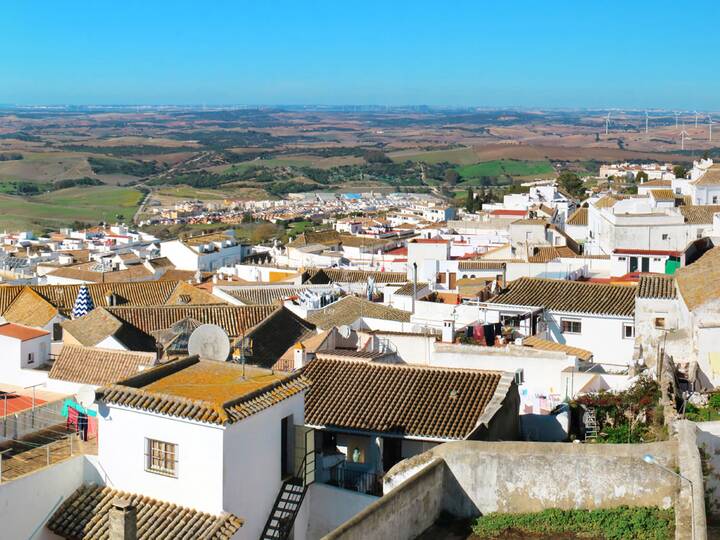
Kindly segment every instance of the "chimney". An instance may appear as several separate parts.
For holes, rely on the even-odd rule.
[[[293,369],[299,369],[304,366],[307,362],[307,352],[305,348],[299,341],[294,347],[294,362]]]
[[[442,343],[454,343],[455,325],[453,320],[446,320],[443,322],[442,337]]]
[[[137,540],[137,519],[136,508],[126,499],[115,498],[112,502],[112,506],[109,512],[109,540]]]

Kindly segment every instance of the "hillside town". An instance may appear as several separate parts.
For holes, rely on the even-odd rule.
[[[479,513],[581,508],[590,500],[595,507],[650,506],[672,511],[676,538],[707,538],[707,521],[720,511],[720,400],[720,335],[717,306],[720,301],[720,164],[699,159],[684,177],[667,177],[666,170],[638,185],[637,195],[587,189],[582,197],[571,196],[555,182],[543,182],[472,212],[434,196],[359,194],[329,198],[320,193],[278,201],[247,203],[226,213],[270,221],[312,219],[315,225],[285,240],[277,238],[254,244],[231,229],[162,239],[122,223],[37,237],[29,232],[3,233],[0,290],[1,410],[0,509],[6,538],[131,540],[157,538],[268,539],[444,538],[442,520],[474,518]],[[177,219],[165,208],[158,219]]]

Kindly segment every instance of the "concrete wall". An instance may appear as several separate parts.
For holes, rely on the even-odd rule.
[[[327,540],[341,539],[346,540],[362,540],[373,538],[387,540],[414,539],[434,523],[443,508],[445,466],[442,460],[436,460],[408,478],[402,485],[402,489],[393,490],[388,493],[323,538]]]
[[[679,487],[677,478],[669,474],[659,474],[656,466],[644,463],[642,456],[648,453],[654,455],[661,464],[671,468],[677,465],[677,445],[675,441],[630,445],[595,445],[552,443],[490,443],[463,441],[443,444],[394,466],[384,477],[385,495],[362,512],[324,538],[331,539],[379,538],[412,539],[431,525],[442,509],[460,517],[473,517],[490,512],[534,512],[549,508],[610,508],[623,505],[671,507],[675,504]]]
[[[715,421],[711,422],[701,422],[697,424],[698,429],[697,440],[701,455],[703,460],[705,497],[708,520],[716,523],[720,522],[720,421]]]
[[[310,485],[306,494],[300,511],[296,519],[294,531],[294,540],[312,540],[321,538],[349,519],[358,514],[378,499],[377,497],[318,483]]]
[[[707,540],[705,504],[705,495],[703,487],[703,473],[701,459],[698,449],[698,429],[695,423],[685,420],[676,422],[678,442],[678,457],[679,473],[686,481],[679,482],[680,494],[679,500],[675,507],[676,539]],[[663,476],[673,476],[668,472],[663,472]]]
[[[11,539],[21,539],[46,540],[59,538],[44,527],[46,521],[58,506],[79,487],[84,483],[93,483],[102,484],[101,479],[91,462],[84,456],[80,455],[14,480],[0,484],[0,520],[2,524],[2,538]]]

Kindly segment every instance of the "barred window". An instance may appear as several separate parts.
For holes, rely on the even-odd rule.
[[[150,472],[161,474],[174,477],[177,477],[177,461],[178,449],[176,444],[150,439],[146,439],[146,470]]]

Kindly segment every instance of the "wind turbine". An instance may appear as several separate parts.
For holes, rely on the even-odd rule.
[[[694,111],[695,117],[695,128],[699,127],[698,126],[698,118],[699,114],[698,111]]]
[[[681,150],[684,150],[684,146],[685,138],[686,138],[690,139],[689,134],[684,130],[683,130],[680,135],[681,135]]]
[[[609,127],[610,117],[611,113],[609,111],[606,118],[606,126],[605,134],[608,135],[609,131]]]
[[[647,135],[648,131],[648,113],[646,109],[645,114],[645,132]]]

